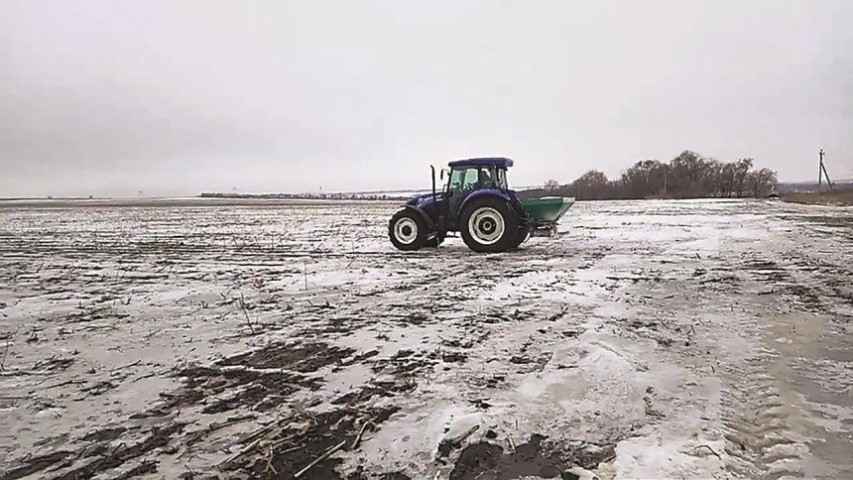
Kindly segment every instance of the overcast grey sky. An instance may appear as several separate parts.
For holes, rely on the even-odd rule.
[[[511,1],[283,1],[253,2],[0,0],[0,197],[59,195],[193,195],[203,191],[337,191],[429,187],[428,165],[471,156],[509,156],[517,161],[509,176],[514,185],[535,185],[553,178],[565,183],[594,167],[613,177],[639,159],[669,160],[686,148],[727,161],[754,156],[758,165],[776,169],[783,181],[816,178],[816,150],[825,147],[830,175],[853,178],[853,1]]]

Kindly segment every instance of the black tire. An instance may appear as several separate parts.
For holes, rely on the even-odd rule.
[[[445,236],[440,233],[436,233],[434,237],[430,239],[425,241],[425,246],[435,248],[439,247],[443,242],[445,240]]]
[[[520,229],[517,232],[515,240],[511,243],[510,249],[515,249],[519,247],[528,237],[529,233],[526,230]]]
[[[389,222],[389,237],[392,243],[397,249],[405,251],[413,251],[418,250],[423,247],[426,241],[428,228],[425,222],[417,213],[407,209],[403,209],[394,214]]]
[[[459,230],[466,245],[473,251],[490,253],[501,252],[514,248],[518,235],[518,216],[511,206],[503,199],[492,196],[475,199],[463,209],[459,224]]]
[[[510,249],[515,249],[519,247],[521,243],[528,239],[530,234],[530,218],[519,203],[514,203],[511,205],[513,209],[518,217],[518,229],[516,237],[511,246]]]

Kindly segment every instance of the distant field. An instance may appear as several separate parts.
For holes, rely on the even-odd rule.
[[[849,206],[853,205],[853,189],[845,191],[834,193],[803,192],[786,195],[781,198],[786,201],[794,203],[807,204],[834,205]]]
[[[224,198],[178,197],[164,197],[160,198],[122,198],[68,199],[6,199],[0,198],[0,209],[18,209],[27,208],[32,209],[77,208],[86,207],[103,208],[152,207],[161,208],[174,207],[271,207],[301,206],[322,205],[326,206],[334,204],[343,205],[368,202],[400,202],[391,200],[368,200],[328,199],[262,198],[240,197]]]

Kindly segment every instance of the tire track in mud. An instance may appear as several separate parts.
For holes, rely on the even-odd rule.
[[[724,438],[727,442],[727,466],[730,471],[745,478],[760,478],[773,480],[784,477],[815,476],[815,471],[807,471],[805,465],[814,458],[809,448],[814,439],[804,436],[796,426],[811,422],[808,418],[814,413],[800,403],[800,388],[792,383],[798,369],[814,361],[803,353],[793,356],[772,345],[762,347],[773,334],[765,331],[772,325],[772,315],[762,323],[757,315],[741,317],[737,326],[745,336],[759,340],[756,354],[739,365],[723,364],[718,367],[726,386],[723,395]],[[754,281],[772,286],[771,291],[763,290],[757,294],[764,296],[771,295],[770,312],[776,311],[780,306],[792,304],[803,312],[827,313],[838,300],[837,289],[828,291],[820,285],[832,287],[832,282],[819,282],[816,277],[831,278],[840,272],[838,265],[817,264],[794,254],[789,254],[785,266],[763,258],[753,258],[742,262],[741,269]],[[784,337],[775,341],[791,342]]]
[[[746,369],[720,368],[727,385],[723,393],[723,417],[724,425],[723,436],[727,443],[725,451],[728,455],[726,462],[728,471],[744,478],[776,479],[785,476],[801,477],[803,473],[796,464],[804,459],[800,454],[805,445],[794,439],[788,428],[792,419],[785,409],[785,404],[772,376],[768,374],[761,359],[754,359]]]
[[[802,353],[781,351],[774,342],[789,340],[768,330],[780,312],[809,312],[802,315],[832,315],[833,307],[846,302],[845,297],[837,294],[837,277],[847,275],[846,269],[837,265],[789,258],[783,266],[759,254],[734,252],[702,263],[700,267],[677,261],[660,261],[672,267],[659,276],[646,274],[645,269],[627,276],[614,274],[616,283],[630,281],[633,286],[623,293],[629,298],[640,298],[633,313],[637,318],[616,318],[607,327],[620,336],[657,341],[663,357],[670,356],[675,363],[687,366],[701,377],[711,374],[722,380],[721,415],[724,452],[720,451],[727,472],[735,477],[772,479],[809,476],[832,470],[813,470],[815,456],[810,450],[815,439],[804,434],[803,427],[816,412],[802,404],[800,394],[804,387],[793,383],[799,368],[812,374],[818,369],[806,367],[812,359],[802,358]],[[673,312],[674,296],[685,298],[681,311]],[[649,309],[668,313],[651,317]],[[826,478],[840,478],[836,474],[824,474]],[[712,321],[703,320],[706,314]]]
[[[721,377],[726,382],[723,394],[723,405],[724,437],[727,442],[726,451],[729,455],[727,463],[729,471],[746,478],[760,478],[773,479],[785,476],[801,476],[803,472],[796,468],[796,462],[801,461],[803,457],[798,453],[802,446],[793,438],[787,427],[791,419],[784,409],[785,403],[773,377],[770,373],[770,367],[776,352],[761,351],[738,365],[724,364],[719,366]],[[756,258],[742,262],[743,271],[753,280],[772,286],[770,294],[790,292],[800,298],[806,297],[808,304],[814,305],[817,298],[791,285],[791,276],[774,261]],[[753,317],[734,316],[739,319],[737,327],[748,338],[761,338],[759,323]]]
[[[763,352],[736,364],[731,364],[725,361],[718,364],[717,371],[724,383],[722,398],[723,437],[726,441],[726,463],[728,471],[743,478],[776,479],[786,475],[798,477],[803,474],[794,465],[803,458],[798,454],[797,442],[790,434],[786,426],[791,420],[784,407],[780,392],[768,367],[774,353]],[[761,335],[754,321],[741,319],[736,327],[745,336],[755,338]]]

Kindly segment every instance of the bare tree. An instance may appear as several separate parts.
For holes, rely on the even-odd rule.
[[[644,160],[638,162],[623,173],[620,179],[621,187],[623,194],[619,198],[645,198],[651,196],[657,196],[664,191],[665,171],[666,166],[662,163],[656,160]]]
[[[573,183],[579,199],[602,199],[606,198],[609,185],[609,181],[604,173],[596,170],[590,170],[577,179]]]
[[[724,163],[712,158],[703,157],[695,152],[686,150],[667,163],[656,160],[641,160],[624,171],[617,180],[610,181],[602,171],[590,170],[570,184],[562,185],[552,179],[545,182],[544,188],[524,192],[525,197],[557,194],[576,197],[580,199],[635,199],[666,196],[676,198],[767,196],[773,189],[777,181],[775,172],[765,168],[753,170],[753,158],[743,158],[735,162]]]
[[[757,198],[768,196],[773,190],[777,183],[777,176],[775,172],[767,168],[762,168],[762,169],[748,173],[746,182],[748,186],[750,195]]]
[[[743,197],[744,193],[747,188],[747,178],[752,167],[753,161],[751,157],[738,160],[734,167],[734,181],[735,189],[739,198]]]

